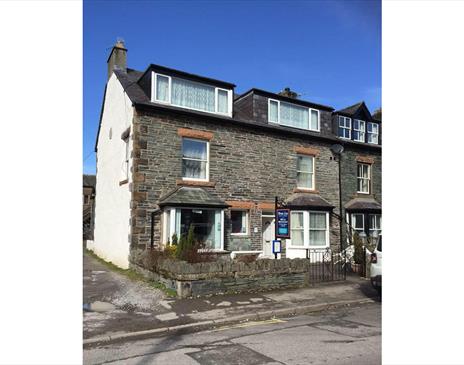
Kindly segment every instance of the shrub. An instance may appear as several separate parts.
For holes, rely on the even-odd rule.
[[[185,249],[185,243],[186,239],[184,235],[181,234],[177,245],[175,254],[176,258],[181,259],[183,257]]]
[[[363,263],[363,255],[364,255],[363,251],[363,247],[361,239],[359,236],[359,235],[356,231],[353,236],[354,254],[354,260],[356,264],[360,264]]]
[[[171,241],[173,246],[177,246],[178,244],[178,240],[177,235],[175,232],[172,236],[172,237]]]
[[[172,245],[167,245],[164,249],[164,253],[167,258],[175,258],[176,256],[176,246]]]
[[[239,262],[250,263],[256,261],[259,254],[237,254],[235,258],[235,260]]]

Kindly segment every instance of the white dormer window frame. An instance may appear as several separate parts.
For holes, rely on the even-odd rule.
[[[311,131],[320,132],[320,110],[312,108],[303,106],[302,105],[294,104],[287,102],[282,102],[276,99],[268,98],[268,122],[285,126],[293,128],[302,129]],[[304,108],[308,110],[308,128],[301,128],[281,123],[281,103],[299,107]],[[271,103],[277,103],[277,121],[271,120]],[[311,129],[311,115],[313,111],[317,113],[317,129]]]
[[[372,122],[368,122],[367,125],[367,131],[368,143],[373,144],[379,144],[379,123]],[[370,128],[370,132],[369,130]],[[375,128],[375,132],[374,130]]]
[[[338,135],[340,138],[350,140],[351,138],[351,128],[352,122],[351,118],[343,116],[338,116],[338,126],[339,130],[338,131]],[[343,137],[341,134],[340,136],[340,129],[343,130],[344,133]],[[346,130],[348,133],[348,137],[344,137]]]
[[[353,126],[353,140],[356,141],[361,142],[365,142],[366,122],[362,120],[356,119],[354,119]],[[354,132],[358,132],[358,138],[356,139],[355,137],[356,133]],[[358,125],[358,128],[356,128],[356,121]]]
[[[172,76],[167,75],[159,73],[152,71],[151,84],[151,102],[156,103],[166,104],[185,109],[198,111],[208,113],[223,115],[227,116],[232,117],[233,97],[232,89],[227,89],[195,81],[184,79],[190,82],[196,84],[209,87],[214,88],[215,98],[215,106],[214,111],[211,111],[184,106],[178,105],[172,103]],[[168,100],[159,100],[157,93],[157,87],[158,77],[164,77],[168,79]],[[219,112],[218,95],[220,91],[227,91],[227,112],[225,113]],[[181,80],[183,79],[180,77],[174,77]]]

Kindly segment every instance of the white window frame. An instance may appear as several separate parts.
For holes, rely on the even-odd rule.
[[[291,213],[303,213],[303,246],[297,246],[292,244],[292,239],[288,240],[290,244],[289,243],[288,249],[319,249],[323,250],[330,246],[330,226],[329,213],[325,211],[305,210],[292,210]],[[322,214],[322,213],[326,215],[326,242],[324,246],[316,245],[311,245],[309,241],[310,241],[310,213],[317,213]]]
[[[298,154],[297,155],[297,163],[296,170],[298,174],[298,172],[311,173],[312,175],[312,186],[311,188],[303,187],[298,186],[298,177],[297,180],[297,189],[312,191],[315,190],[315,157],[310,155]],[[311,172],[306,171],[298,170],[298,157],[303,157],[312,158],[312,166],[313,168]]]
[[[214,114],[225,115],[232,117],[233,97],[231,89],[227,89],[191,80],[188,80],[189,82],[214,88],[215,90],[215,107],[214,111],[209,111],[201,109],[194,108],[172,104],[172,77],[168,75],[163,74],[152,71],[151,84],[151,102],[171,105],[180,108]],[[168,79],[168,102],[160,100],[157,100],[157,75],[169,78]],[[228,96],[228,113],[222,113],[218,111],[218,90],[222,90],[227,92]],[[174,78],[183,79],[180,77],[176,77]]]
[[[356,141],[361,142],[365,142],[366,132],[366,122],[362,120],[356,119],[353,120],[356,121],[359,123],[359,127],[363,126],[362,129],[355,129],[355,123],[353,123],[353,140]],[[355,139],[354,137],[355,131],[359,132],[360,137],[359,139]],[[361,137],[362,134],[362,139]]]
[[[351,140],[351,136],[352,120],[351,118],[343,116],[338,116],[338,127],[339,129],[337,131],[338,137],[344,139]],[[345,130],[348,130],[349,134],[349,137],[340,136],[339,130],[341,128]],[[349,127],[346,127],[346,121],[349,121]],[[343,120],[343,126],[341,125],[340,124],[342,118]]]
[[[352,213],[351,216],[351,227],[354,235],[355,232],[365,232],[365,215],[362,213]],[[357,228],[354,226],[354,222],[355,218],[353,217],[356,215],[358,215],[362,217],[362,230],[361,228]]]
[[[280,120],[280,111],[281,101],[276,99],[268,98],[268,122],[272,124],[277,124],[288,127],[293,128],[313,131],[320,132],[320,111],[317,109],[311,108],[296,104],[294,104],[287,102],[282,102],[282,103],[296,106],[308,109],[308,128],[300,128],[281,123]],[[277,122],[273,121],[270,120],[270,106],[271,102],[276,102],[278,105],[278,118]],[[317,114],[317,129],[311,129],[311,112],[316,110]]]
[[[357,188],[357,193],[362,194],[370,194],[371,186],[371,166],[370,164],[362,163],[358,162],[357,165],[356,169],[357,171],[357,186],[359,180],[367,180],[367,192],[361,191],[358,190],[358,185]],[[367,166],[368,177],[366,178],[363,177],[358,175],[358,165]]]
[[[382,231],[382,215],[380,214],[368,214],[369,224],[369,236],[372,237],[374,236],[370,233],[372,233],[375,231]],[[373,229],[370,224],[370,217],[373,216],[377,217],[376,220],[378,219],[379,223],[379,228],[377,228]],[[381,234],[379,232],[379,234],[377,237]]]
[[[379,123],[369,122],[367,124],[367,142],[371,144],[379,144]],[[373,126],[375,125],[377,129],[377,132],[369,132],[369,125]],[[375,142],[370,142],[369,139],[370,134],[373,137],[375,137]]]
[[[183,209],[192,209],[211,210],[215,211],[220,210],[221,217],[220,218],[220,227],[221,231],[220,242],[220,248],[212,249],[208,251],[216,252],[220,252],[224,251],[224,238],[225,234],[224,225],[224,209],[216,208],[202,208],[204,207],[199,208],[186,206],[180,206],[178,207],[166,207],[163,213],[165,216],[165,218],[168,213],[170,216],[170,226],[168,231],[167,223],[167,219],[164,219],[163,230],[163,239],[166,244],[168,236],[169,238],[170,245],[172,245],[171,239],[173,234],[176,233],[179,240],[180,236],[176,229],[176,211]]]
[[[245,233],[232,233],[232,230],[231,232],[231,236],[248,236],[249,234],[249,211],[245,209],[231,209],[231,215],[233,211],[236,211],[245,212]],[[231,220],[231,226],[232,224],[232,218]]]
[[[181,162],[183,165],[183,160],[185,159],[197,161],[201,161],[203,162],[204,160],[188,158],[184,158],[183,155],[183,141],[186,140],[191,140],[193,141],[206,143],[207,156],[206,165],[206,179],[192,178],[182,176],[182,180],[187,181],[197,181],[208,182],[209,180],[209,174],[210,152],[210,146],[209,141],[201,139],[198,139],[186,137],[182,137],[182,143],[181,147],[182,151]],[[182,169],[182,164],[181,167]]]

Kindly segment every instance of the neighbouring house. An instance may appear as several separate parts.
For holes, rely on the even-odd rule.
[[[83,178],[83,240],[88,241],[93,240],[94,222],[94,203],[95,197],[96,175],[85,175],[84,173]]]
[[[381,120],[373,118],[364,102],[361,102],[346,108],[335,111],[333,116],[334,128],[340,139],[350,143],[344,143],[344,151],[341,157],[341,180],[342,202],[342,215],[345,220],[346,228],[343,233],[343,240],[347,239],[349,232],[365,233],[369,239],[376,239],[381,232],[381,170]]]
[[[127,50],[121,41],[113,47],[108,60],[108,78],[103,101],[96,145],[97,169],[94,242],[90,248],[103,258],[127,269],[131,251],[170,244],[173,234],[184,235],[192,224],[196,238],[204,242],[210,250],[227,255],[253,253],[272,258],[272,241],[275,237],[274,202],[276,195],[291,209],[291,239],[286,240],[280,257],[305,258],[308,249],[339,248],[342,241],[340,219],[356,191],[350,192],[352,180],[356,186],[357,176],[342,177],[342,199],[340,199],[339,170],[344,174],[355,174],[357,156],[374,159],[375,170],[380,168],[380,128],[378,135],[378,145],[339,137],[334,117],[350,114],[342,111],[335,112],[333,107],[298,99],[296,93],[287,89],[278,94],[254,88],[240,95],[234,94],[235,84],[152,64],[142,72],[127,68]],[[350,156],[339,160],[331,147],[341,143]],[[376,179],[371,189],[380,195],[380,184]],[[374,119],[365,117],[363,121],[370,123]],[[369,194],[369,198],[378,199],[377,195]],[[340,211],[340,200],[345,208]]]

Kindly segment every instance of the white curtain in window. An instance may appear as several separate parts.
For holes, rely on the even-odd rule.
[[[313,176],[313,157],[305,156],[297,156],[297,186],[299,187],[311,189],[313,188],[312,184]]]
[[[326,224],[326,213],[310,213],[310,246],[326,246],[326,233],[327,229]]]
[[[289,126],[297,128],[308,129],[309,127],[309,112],[308,108],[293,105],[282,102],[280,104],[280,123]]]
[[[228,92],[224,90],[220,90],[219,88],[218,93],[218,112],[227,114],[228,112]]]
[[[204,85],[186,80],[176,78],[172,78],[172,82],[171,89],[172,87],[171,103],[174,105],[213,112],[215,111],[215,88],[210,86]]]
[[[314,130],[318,130],[318,112],[315,110],[311,110],[311,127],[310,129]]]
[[[270,101],[269,107],[269,111],[270,115],[269,116],[269,120],[272,122],[278,123],[278,103],[274,101]]]
[[[304,244],[303,217],[303,212],[292,212],[291,215],[291,242],[292,246],[303,246]]]
[[[194,140],[184,139],[182,149],[183,154],[182,167],[182,176],[186,178],[206,179],[207,151],[207,142],[196,141]]]
[[[160,101],[168,102],[169,100],[169,94],[168,96],[169,88],[169,78],[161,75],[157,75],[156,78],[156,99]]]

